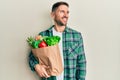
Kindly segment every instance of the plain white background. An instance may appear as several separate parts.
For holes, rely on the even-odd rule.
[[[120,80],[120,75],[119,77],[120,71],[120,0],[63,0],[68,2],[70,6],[70,17],[67,25],[74,29],[81,32],[83,36],[84,42],[85,51],[87,60],[87,73],[86,80]],[[52,21],[50,15],[51,7],[54,2],[58,1],[60,0],[1,0],[0,3],[0,80],[39,80],[39,77],[33,72],[29,69],[27,58],[28,60],[28,54],[30,50],[30,48],[27,43],[26,41],[27,37],[36,35],[41,31],[47,29],[52,23]]]

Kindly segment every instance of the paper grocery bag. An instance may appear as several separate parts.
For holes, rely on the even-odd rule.
[[[45,47],[43,48],[32,49],[32,51],[34,55],[39,61],[40,64],[43,64],[50,67],[49,68],[47,71],[48,74],[52,76],[56,76],[62,73],[63,69],[62,60],[60,53],[59,47],[58,44],[57,45]]]

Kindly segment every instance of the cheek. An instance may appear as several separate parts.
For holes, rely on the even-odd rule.
[[[61,12],[60,17],[63,17],[65,15],[62,13]]]
[[[64,15],[64,13],[60,13],[60,12],[56,15],[59,17],[63,17]]]
[[[55,16],[55,19],[60,19],[61,17],[62,16],[59,15]]]
[[[64,15],[59,13],[57,14],[55,14],[54,18],[58,20],[59,19],[61,19]]]

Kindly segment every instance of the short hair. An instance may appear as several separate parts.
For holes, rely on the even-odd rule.
[[[57,3],[53,4],[52,8],[52,12],[53,12],[61,5],[67,5],[65,6],[69,7],[69,4],[66,2],[61,1],[59,2],[55,2]]]

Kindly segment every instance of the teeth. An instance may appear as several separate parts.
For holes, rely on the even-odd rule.
[[[65,21],[68,19],[64,18],[62,19]]]

